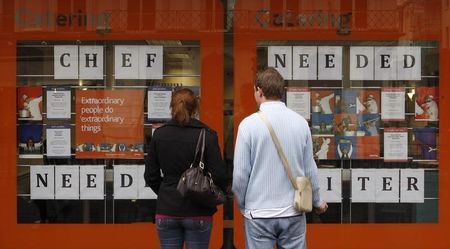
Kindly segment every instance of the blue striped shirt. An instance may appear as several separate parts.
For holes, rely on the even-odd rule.
[[[243,120],[239,126],[234,156],[233,184],[232,188],[241,211],[244,215],[246,210],[282,210],[293,205],[294,189],[287,175],[267,127],[258,114],[254,113]],[[294,176],[306,176],[310,178],[313,190],[313,206],[319,207],[321,201],[319,191],[319,183],[317,173],[317,167],[313,158],[311,133],[307,122],[303,117],[286,107],[285,103],[278,101],[267,101],[261,104],[260,109],[265,114],[272,125],[290,165]]]

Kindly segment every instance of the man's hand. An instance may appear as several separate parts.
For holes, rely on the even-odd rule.
[[[315,212],[318,214],[322,214],[326,212],[328,207],[327,203],[324,201],[322,201],[320,205],[320,206],[315,208]]]

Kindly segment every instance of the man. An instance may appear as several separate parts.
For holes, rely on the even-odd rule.
[[[258,114],[254,113],[243,120],[239,126],[234,156],[233,191],[245,220],[246,248],[253,249],[273,249],[275,244],[280,248],[289,249],[306,248],[305,234],[306,228],[306,218],[304,214],[296,211],[293,205],[294,189],[287,175],[267,127]],[[311,134],[306,119],[286,107],[284,103],[280,101],[284,93],[284,82],[282,76],[273,68],[268,68],[257,75],[256,83],[254,89],[254,97],[261,110],[271,123],[280,142],[292,170],[294,176],[306,176],[310,178],[313,190],[313,204],[319,214],[325,212],[328,204],[320,199],[317,167],[313,158],[313,152]]]

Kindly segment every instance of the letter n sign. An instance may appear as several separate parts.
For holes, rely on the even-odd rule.
[[[268,66],[270,67],[274,67],[281,75],[285,80],[292,80],[292,47],[290,46],[269,46],[268,49]]]
[[[55,182],[54,175],[54,166],[45,166],[35,165],[30,167],[30,199],[54,199],[54,193],[55,189],[54,180]]]

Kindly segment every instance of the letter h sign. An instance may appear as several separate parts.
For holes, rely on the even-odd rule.
[[[65,45],[54,46],[54,79],[103,79],[104,69],[103,46],[87,46]]]

